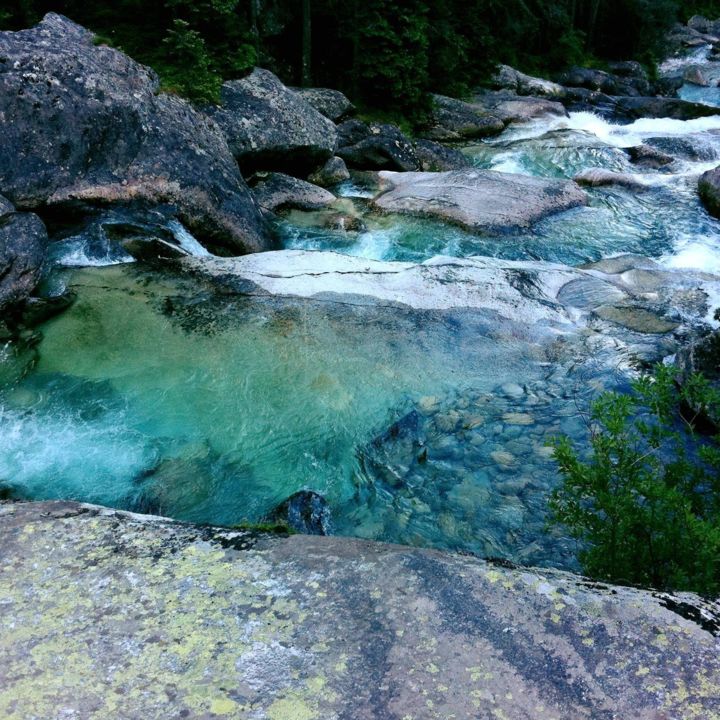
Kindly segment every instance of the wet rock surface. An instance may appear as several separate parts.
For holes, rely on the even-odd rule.
[[[71,204],[80,201],[106,205],[136,202],[173,205],[179,218],[205,242],[239,253],[265,249],[270,245],[267,230],[217,125],[178,97],[158,93],[159,83],[155,73],[113,48],[95,45],[93,34],[63,17],[50,12],[35,29],[0,33],[0,113],[3,117],[3,141],[0,145],[0,188],[21,209]]]
[[[479,232],[510,231],[528,227],[548,215],[586,204],[586,194],[573,182],[470,169],[460,171],[437,173],[399,173],[381,172],[381,179],[391,187],[373,200],[375,206],[384,211],[437,217]]]
[[[40,280],[47,249],[48,239],[45,226],[38,216],[30,213],[17,213],[10,202],[0,195],[0,335],[10,330],[25,306]]]
[[[346,539],[303,536],[282,538],[182,524],[70,503],[0,504],[0,533],[3,549],[0,584],[5,630],[0,638],[0,709],[6,718],[57,717],[71,713],[83,718],[132,717],[259,718],[280,719],[443,717],[579,718],[656,717],[710,717],[719,711],[718,606],[688,594],[674,596],[592,583],[568,573],[509,567],[460,556]]]

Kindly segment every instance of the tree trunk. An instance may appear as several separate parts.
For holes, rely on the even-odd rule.
[[[253,44],[256,55],[256,64],[260,62],[260,35],[258,21],[260,0],[250,0],[250,9],[251,33],[253,40]]]
[[[302,17],[302,54],[301,77],[301,83],[304,87],[308,87],[312,85],[311,61],[312,46],[311,35],[311,0],[303,0]]]

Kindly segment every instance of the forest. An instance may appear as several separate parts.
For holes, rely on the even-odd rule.
[[[461,96],[488,78],[497,62],[507,63],[525,71],[550,74],[572,64],[599,66],[612,59],[637,59],[650,66],[662,53],[662,39],[671,25],[698,13],[712,17],[720,14],[720,0],[403,0],[159,0],[123,0],[89,3],[84,0],[12,0],[0,6],[0,29],[19,29],[34,24],[49,10],[60,12],[95,31],[100,41],[117,47],[159,71],[164,88],[203,103],[216,100],[223,79],[242,77],[255,65],[267,67],[289,84],[329,86],[345,91],[362,107],[416,120],[427,110],[429,92]]]

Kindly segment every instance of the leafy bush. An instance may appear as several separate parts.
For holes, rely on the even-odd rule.
[[[582,548],[580,558],[584,571],[597,579],[662,589],[691,590],[707,594],[720,592],[720,438],[700,435],[697,429],[720,411],[720,395],[702,375],[694,374],[679,386],[674,369],[662,367],[634,382],[631,394],[605,393],[593,404],[590,421],[590,452],[585,460],[567,437],[555,442],[555,455],[563,480],[550,499],[551,516],[579,540]]]

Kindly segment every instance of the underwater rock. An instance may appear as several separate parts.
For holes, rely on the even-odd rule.
[[[660,316],[641,307],[626,306],[602,306],[595,309],[594,314],[601,319],[606,320],[638,333],[649,334],[665,334],[671,332],[679,327],[679,323]]]
[[[328,503],[322,495],[314,491],[303,490],[294,494],[280,505],[268,516],[274,522],[281,522],[288,525],[291,529],[301,534],[326,536],[331,534],[331,517]]]
[[[372,200],[374,205],[383,211],[423,216],[431,216],[458,224],[470,230],[481,232],[501,232],[527,228],[543,218],[588,203],[587,195],[573,182],[482,170],[470,169],[437,173],[408,172],[402,173],[380,172],[381,179],[390,187]]]
[[[69,204],[78,201],[104,204],[159,203],[174,205],[179,219],[204,242],[238,253],[266,250],[270,243],[268,231],[217,125],[177,96],[159,93],[159,81],[154,72],[115,49],[96,44],[93,34],[62,16],[50,12],[34,29],[0,33],[0,116],[4,118],[0,158],[0,188],[17,207],[29,209]]]
[[[636,190],[646,188],[639,180],[632,176],[624,173],[616,172],[600,168],[588,168],[575,175],[573,179],[578,185],[590,187],[617,186]]]
[[[220,126],[234,155],[242,170],[275,170],[285,172],[308,173],[333,155],[337,137],[335,125],[318,111],[298,93],[288,88],[270,71],[256,67],[251,74],[242,79],[225,82],[221,90],[221,105],[207,108],[207,112]]]

